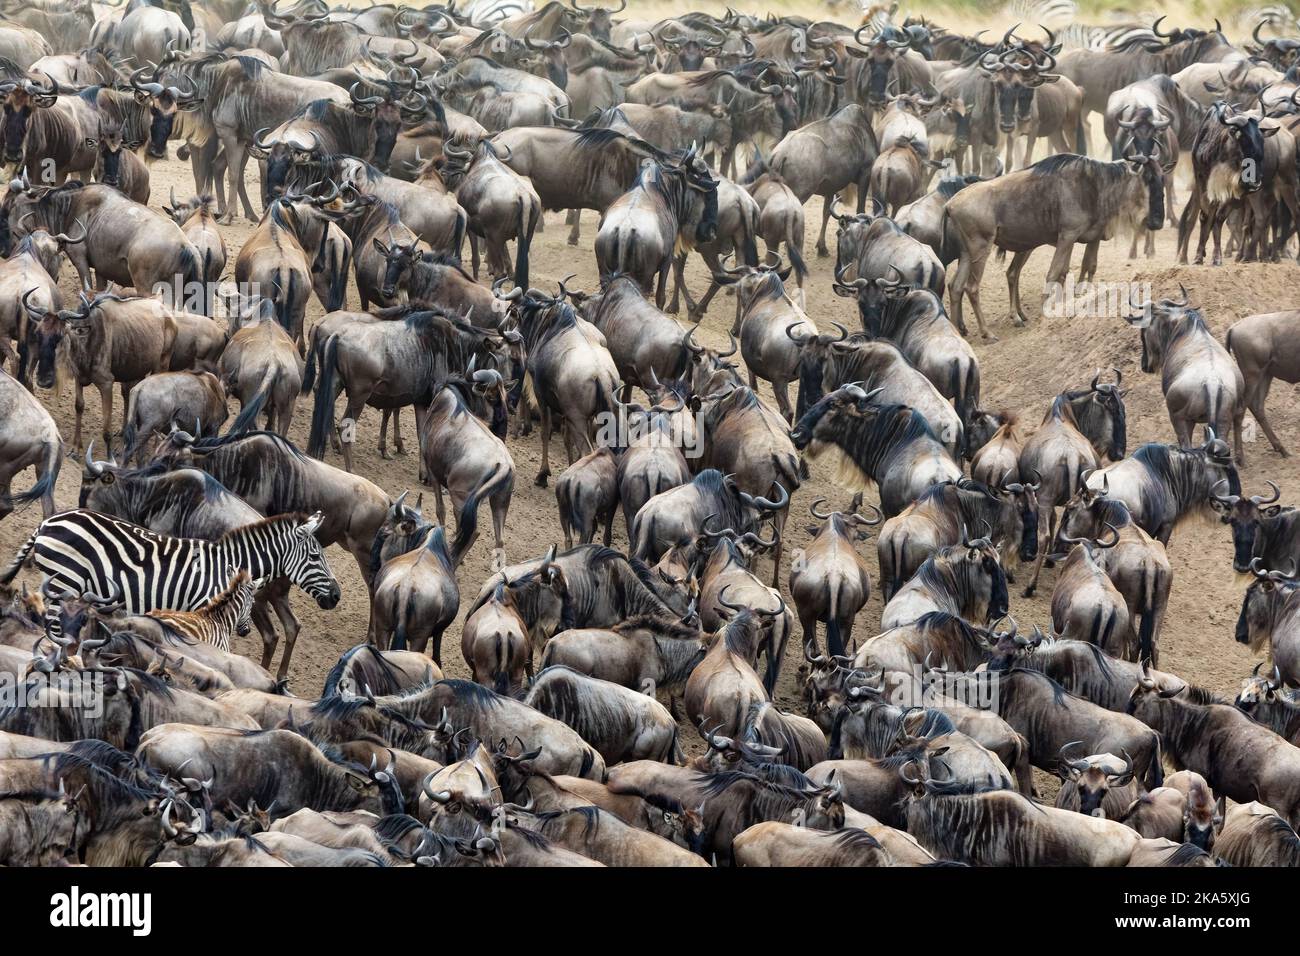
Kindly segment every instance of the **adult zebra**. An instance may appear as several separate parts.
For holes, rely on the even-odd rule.
[[[45,624],[50,635],[59,634],[59,594],[94,592],[122,602],[124,609],[138,614],[158,610],[193,611],[224,591],[237,570],[244,569],[255,579],[287,577],[326,609],[334,608],[342,595],[315,534],[323,519],[320,511],[304,520],[301,515],[280,515],[238,527],[212,541],[164,536],[132,523],[82,508],[47,517],[27,540],[0,580],[9,584],[29,560],[50,578]]]

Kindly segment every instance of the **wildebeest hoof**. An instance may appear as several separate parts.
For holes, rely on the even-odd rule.
[[[567,244],[573,246],[577,246],[579,241],[577,236],[570,235],[567,239]]]
[[[1036,589],[1036,585],[1028,585],[1022,593],[1024,598],[1031,598],[1034,596]]]
[[[819,245],[816,250],[817,256],[820,258],[825,258],[829,257],[829,251],[827,247]]]
[[[547,473],[539,473],[535,480],[535,485],[538,487],[547,487],[549,474]]]
[[[990,343],[995,343],[999,341],[999,338],[991,333],[985,332],[980,335],[984,341]]]

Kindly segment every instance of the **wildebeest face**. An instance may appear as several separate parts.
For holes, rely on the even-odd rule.
[[[1062,777],[1074,781],[1080,803],[1079,813],[1104,818],[1103,803],[1110,789],[1124,787],[1132,780],[1133,774],[1132,760],[1126,757],[1124,761],[1116,760],[1110,753],[1077,760],[1063,759]]]
[[[1279,687],[1274,681],[1267,677],[1260,677],[1257,672],[1242,682],[1242,687],[1233,704],[1245,713],[1252,716],[1260,704],[1272,703],[1277,699]]]
[[[398,289],[419,254],[417,239],[408,244],[396,243],[386,245],[376,237],[373,241],[375,248],[384,259],[384,266],[379,293],[389,302],[396,297]]]
[[[1242,160],[1239,182],[1245,192],[1256,192],[1262,187],[1264,166],[1264,139],[1274,135],[1280,127],[1271,120],[1267,126],[1262,126],[1259,117],[1238,114],[1229,106],[1224,106],[1216,114],[1220,122],[1229,129],[1231,135],[1241,152]]]
[[[1003,492],[1014,510],[1019,528],[1019,558],[1026,563],[1036,560],[1038,549],[1038,512],[1037,485],[1016,482],[1008,484]]]
[[[1296,582],[1287,578],[1281,571],[1256,570],[1257,578],[1246,591],[1236,627],[1235,636],[1237,642],[1248,645],[1253,649],[1259,649],[1270,637],[1274,618],[1277,612],[1288,600],[1298,586]],[[1294,563],[1286,570],[1295,571]]]
[[[25,94],[15,90],[4,107],[3,134],[4,160],[6,164],[21,164],[26,136],[33,109]]]
[[[48,389],[54,387],[58,348],[67,333],[67,325],[57,314],[47,313],[37,322],[29,323],[29,350],[37,355],[36,382],[42,388]]]
[[[797,449],[802,450],[817,442],[825,441],[847,419],[864,419],[874,416],[874,412],[868,404],[846,389],[841,388],[824,397],[810,408],[797,422],[791,433],[791,439]]]
[[[391,155],[402,127],[402,116],[398,105],[386,101],[376,109],[373,124],[374,145],[371,163],[382,172],[388,172]]]
[[[1283,512],[1282,506],[1274,504],[1280,497],[1280,490],[1276,484],[1269,480],[1273,496],[1267,499],[1260,495],[1245,497],[1231,493],[1224,495],[1219,492],[1227,487],[1224,481],[1211,491],[1211,507],[1219,514],[1222,522],[1230,525],[1234,549],[1233,566],[1238,573],[1249,572],[1252,557],[1256,554],[1256,544],[1262,522],[1270,522]]]

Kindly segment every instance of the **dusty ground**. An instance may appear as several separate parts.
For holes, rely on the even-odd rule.
[[[984,300],[997,343],[974,342],[981,362],[985,407],[1014,410],[1029,428],[1036,426],[1054,394],[1087,381],[1097,367],[1119,367],[1131,389],[1128,402],[1130,450],[1142,442],[1173,440],[1157,377],[1140,373],[1137,335],[1118,318],[1040,319],[1031,290],[1040,287],[1051,253],[1040,249],[1026,266],[1022,286],[1031,324],[1014,329],[1006,317],[1006,288],[999,268],[992,262],[985,276]],[[1162,666],[1225,694],[1233,693],[1256,659],[1232,638],[1244,583],[1231,570],[1230,535],[1225,525],[1197,523],[1177,530],[1169,549],[1175,577],[1162,640]],[[1126,240],[1103,245],[1097,279],[1104,281],[1149,281],[1156,294],[1175,294],[1181,281],[1220,338],[1232,322],[1250,314],[1294,307],[1300,271],[1295,264],[1173,267],[1174,236],[1167,230],[1159,233],[1156,258],[1128,261]],[[337,654],[365,638],[368,608],[366,591],[353,560],[337,547],[329,555],[345,596],[335,612],[322,612],[299,592],[293,601],[304,626],[290,670],[293,693],[314,698]],[[507,559],[513,562],[539,555],[561,538],[554,491],[533,486],[541,451],[536,429],[531,437],[510,443],[519,476],[507,525]],[[597,277],[592,246],[597,216],[583,214],[583,238],[577,249],[566,245],[562,214],[552,214],[546,232],[533,243],[532,282],[538,286],[576,272],[578,288],[594,289]],[[360,418],[356,451],[357,470],[392,495],[418,487],[413,415],[403,416],[406,456],[384,462],[375,450],[380,415],[370,409]],[[832,294],[830,260],[816,258],[811,248],[821,209],[816,199],[808,208],[810,277],[807,312],[825,329],[833,319],[855,328],[856,306]],[[1281,484],[1285,501],[1294,501],[1300,482],[1300,464],[1272,453],[1262,437],[1247,448],[1249,460],[1241,475],[1246,494],[1263,492],[1265,477]],[[813,476],[796,494],[788,544],[797,548],[807,540],[807,503],[822,494],[842,508],[850,497],[814,465]],[[1279,436],[1293,450],[1300,447],[1297,388],[1275,383],[1269,404]],[[462,565],[458,578],[464,604],[468,604],[489,572],[491,536],[485,533]],[[1025,600],[1013,584],[1011,610],[1023,626],[1048,624],[1053,575],[1047,570],[1036,599]],[[171,161],[152,167],[154,205],[164,202],[172,185],[181,197],[193,191],[188,165]],[[40,507],[32,507],[0,523],[0,556],[11,555],[40,520]],[[735,300],[719,295],[697,334],[705,343],[725,345]],[[799,707],[794,673],[801,656],[794,641],[778,686],[778,701],[785,709]],[[80,461],[66,461],[55,496],[59,507],[76,507],[81,470]],[[448,629],[443,642],[444,667],[450,676],[469,676],[459,650],[460,619]],[[882,605],[875,593],[854,628],[858,642],[875,633]],[[56,399],[44,393],[66,438],[72,437],[71,392]],[[243,222],[224,228],[231,261],[251,228]],[[306,446],[310,400],[303,400],[290,438]],[[85,425],[88,437],[99,433],[99,401],[90,393]],[[697,258],[687,272],[697,295],[706,287],[707,276]],[[261,644],[253,638],[241,641],[238,650],[258,658]],[[65,267],[63,281],[69,292],[75,290],[73,270]],[[873,568],[876,563],[874,541],[862,546]],[[313,301],[307,321],[318,322],[323,310]],[[616,525],[615,546],[626,546],[624,529]],[[15,481],[16,491],[30,486],[30,472]],[[552,451],[563,470],[563,448],[557,441]],[[693,729],[683,739],[698,745]]]

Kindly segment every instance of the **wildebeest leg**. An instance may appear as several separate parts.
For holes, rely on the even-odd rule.
[[[378,452],[383,460],[391,460],[391,456],[387,453],[387,430],[392,411],[391,409],[384,409],[382,413],[381,424],[378,441]]]
[[[1212,225],[1212,234],[1214,250],[1211,262],[1213,266],[1222,266],[1222,228],[1230,210],[1226,203],[1222,203],[1216,211]]]
[[[660,266],[656,287],[655,299],[656,307],[663,310],[666,296],[666,289],[668,277],[672,268],[672,257],[668,255]]]
[[[1268,439],[1273,449],[1283,457],[1288,457],[1289,453],[1280,442],[1267,419],[1265,412],[1265,402],[1271,386],[1271,376],[1263,374],[1248,391],[1245,403]]]
[[[793,424],[793,410],[791,406],[788,392],[789,388],[789,383],[784,381],[774,381],[772,385],[780,413],[789,423]]]
[[[1046,281],[1048,285],[1062,285],[1069,270],[1070,262],[1075,242],[1075,236],[1060,236],[1056,245],[1052,261],[1047,272]]]
[[[275,629],[267,599],[261,592],[256,598],[251,614],[253,622],[263,643],[263,651],[260,665],[265,669],[269,670],[278,641],[278,634]]]
[[[566,219],[566,223],[572,226],[567,241],[569,245],[577,245],[580,237],[580,219],[581,211],[578,209],[570,209]],[[539,220],[538,232],[542,232],[542,224]]]
[[[430,483],[434,491],[435,505],[436,514],[440,525],[445,525],[445,519],[446,515],[443,497],[443,485],[436,480],[431,480]]]
[[[1176,435],[1176,440],[1179,446],[1185,448],[1190,447],[1194,425],[1190,419],[1181,415],[1174,415],[1171,410],[1171,423]]]
[[[774,558],[772,587],[779,589],[780,579],[780,572],[784,542],[784,527],[788,514],[788,504],[787,507],[773,515],[774,530],[776,539]]]
[[[1024,314],[1020,296],[1019,282],[1021,270],[1033,251],[1016,251],[1006,272],[1011,308],[1011,317],[1015,326],[1022,327],[1026,325],[1027,319]]]
[[[504,542],[504,528],[510,505],[513,491],[513,478],[507,484],[493,494],[489,499],[492,516],[494,535],[494,561],[497,567],[505,567]],[[608,546],[608,529],[605,542]]]
[[[232,185],[232,192],[237,191],[245,216],[250,222],[255,223],[259,221],[254,212],[245,181],[245,171],[249,155],[245,147],[232,136],[229,141],[225,141],[225,146],[230,178]]]
[[[471,251],[472,275],[476,281],[479,277],[480,254],[478,238],[472,230],[469,234],[469,240]]]
[[[72,457],[77,457],[82,452],[82,425],[85,407],[84,388],[78,381],[75,385],[74,400],[74,436]]]
[[[113,382],[97,384],[101,399],[101,405],[102,419],[101,423],[102,439],[107,448],[112,449],[111,439],[113,403]]]
[[[535,479],[535,486],[546,487],[551,470],[549,466],[549,443],[551,435],[551,414],[548,407],[541,405],[540,411],[542,430],[542,460],[540,469]]]
[[[279,578],[269,584],[267,590],[270,596],[270,602],[284,632],[285,639],[284,650],[276,675],[277,679],[283,680],[287,675],[297,637],[301,629],[300,623],[294,614],[289,601],[289,593],[292,583],[286,578]],[[262,666],[269,667],[269,661]]]
[[[1048,527],[1047,536],[1045,542],[1040,538],[1037,558],[1035,562],[1033,574],[1030,581],[1024,590],[1023,595],[1026,599],[1034,596],[1043,564],[1047,553],[1050,549],[1055,538],[1055,527],[1056,515],[1054,507],[1043,508],[1039,507],[1039,528]]]
[[[366,406],[370,391],[366,391],[355,396],[349,391],[345,412],[340,424],[342,451],[346,471],[353,474],[352,447],[355,442],[355,430],[357,421]],[[349,436],[348,423],[352,423]]]
[[[689,295],[689,291],[685,289],[684,270],[687,255],[683,253],[673,257],[672,266],[673,280],[673,297],[664,311],[670,314],[678,314],[680,307],[680,298],[679,294],[684,292],[687,303],[688,313],[693,312],[693,304]]]
[[[1090,282],[1094,280],[1096,272],[1099,246],[1099,239],[1086,244],[1080,272],[1080,282]]]
[[[823,201],[822,222],[816,246],[816,252],[819,257],[829,257],[829,250],[826,243],[826,234],[830,217],[832,204],[833,195],[825,195],[821,197]]]

